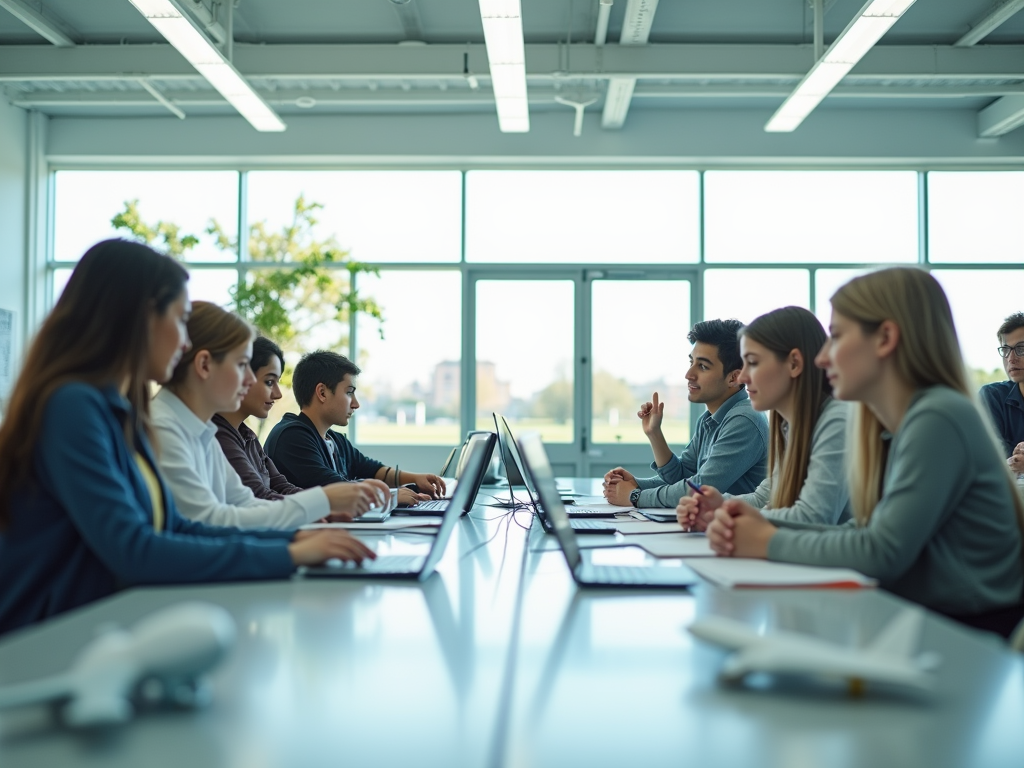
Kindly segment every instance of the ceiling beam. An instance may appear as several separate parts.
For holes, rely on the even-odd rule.
[[[299,99],[312,99],[311,114],[316,114],[316,108],[333,106],[362,107],[424,106],[431,107],[490,106],[494,99],[488,90],[445,90],[420,88],[408,91],[396,89],[371,90],[317,88],[305,89],[260,90],[263,99],[275,106],[296,106]],[[9,88],[6,95],[11,104],[20,108],[43,110],[48,108],[157,107],[151,92],[111,90],[91,91],[80,89],[57,91],[47,89],[25,92]],[[1024,84],[999,86],[987,85],[965,86],[838,86],[831,95],[841,99],[946,99],[1024,96]],[[776,99],[786,96],[792,89],[792,85],[741,85],[724,83],[709,85],[637,85],[633,92],[633,100],[702,99],[712,101],[728,98],[753,98]],[[228,105],[216,91],[166,90],[160,92],[163,107],[182,109]],[[550,88],[532,88],[529,93],[530,104],[552,103],[560,92]]]
[[[43,11],[34,7],[23,0],[0,0],[0,8],[5,9],[55,46],[64,47],[75,47],[73,32],[68,25],[49,11]]]
[[[978,113],[978,132],[980,137],[1000,137],[1024,125],[1024,95],[1012,95],[1002,97]]]
[[[489,106],[495,98],[487,90],[446,90],[421,88],[407,91],[392,88],[374,91],[368,90],[321,88],[290,88],[259,92],[268,103],[278,106],[297,105],[298,99],[312,99],[311,114],[324,106],[349,106],[353,108],[383,106]],[[153,91],[123,90],[90,91],[82,89],[55,91],[49,89],[26,92],[8,88],[7,99],[15,106],[28,110],[83,108],[120,108],[124,106],[156,106]],[[1024,96],[1024,84],[1020,85],[930,86],[839,86],[832,94],[838,98],[929,98],[938,99]],[[698,98],[712,100],[727,98],[784,98],[793,88],[789,85],[739,85],[723,83],[716,85],[638,85],[633,92],[633,99],[660,100],[678,98]],[[157,100],[172,112],[191,108],[228,105],[217,91],[166,90],[158,92],[164,100]],[[552,88],[532,88],[529,92],[530,104],[552,103],[559,92]]]
[[[970,30],[953,45],[959,47],[973,46],[991,33],[1019,11],[1024,8],[1024,0],[1005,0],[991,9],[989,13],[972,24]]]
[[[620,40],[620,46],[630,47],[647,45],[658,0],[627,0],[623,25]],[[629,109],[637,78],[633,77],[613,77],[609,79],[607,94],[602,115],[602,127],[608,129],[617,129],[623,126]]]
[[[570,70],[566,71],[564,46],[553,44],[527,45],[527,77],[561,81],[629,77],[677,82],[774,81],[803,78],[812,62],[812,45],[662,44],[638,46],[574,44]],[[234,65],[246,78],[294,80],[412,81],[465,80],[464,55],[469,55],[469,71],[487,77],[487,59],[483,45],[235,45]],[[196,71],[170,44],[95,45],[60,48],[49,46],[0,46],[0,82],[131,80],[142,76],[158,80],[195,79]],[[912,46],[895,45],[874,47],[847,77],[858,82],[913,80],[917,81],[1024,80],[1024,45],[1007,45],[964,48],[926,45]]]

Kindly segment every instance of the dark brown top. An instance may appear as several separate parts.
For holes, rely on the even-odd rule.
[[[290,483],[266,454],[255,433],[243,422],[237,430],[220,414],[213,416],[213,422],[217,427],[216,437],[226,457],[245,485],[249,487],[257,498],[272,500],[282,499],[284,495],[299,493],[303,489]]]

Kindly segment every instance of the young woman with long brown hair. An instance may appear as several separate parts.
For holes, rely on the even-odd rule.
[[[851,428],[852,438],[848,458],[850,495],[855,521],[844,527],[794,526],[783,520],[768,521],[760,513],[728,500],[717,511],[708,531],[711,546],[721,555],[762,558],[810,565],[850,567],[877,579],[884,588],[968,624],[1007,635],[1020,618],[1024,571],[1021,548],[1024,507],[990,428],[972,398],[948,301],[938,282],[926,272],[911,268],[893,268],[858,277],[841,287],[832,298],[831,337],[815,361],[826,371],[838,399],[859,402]]]
[[[739,331],[742,366],[739,381],[745,385],[754,410],[769,411],[769,474],[754,492],[731,497],[710,486],[703,486],[700,494],[683,497],[676,510],[680,524],[693,530],[704,531],[727,497],[752,509],[762,509],[765,518],[807,523],[838,524],[851,517],[844,465],[848,406],[833,399],[831,387],[823,371],[812,362],[826,340],[826,333],[813,313],[798,307],[786,307],[762,315]]]
[[[188,275],[175,261],[139,244],[113,240],[98,243],[84,255],[30,349],[12,393],[0,437],[0,633],[32,623],[109,595],[124,586],[288,577],[297,565],[319,563],[331,558],[358,559],[374,556],[362,543],[341,531],[302,533],[207,527],[181,518],[161,479],[151,441],[147,383],[166,381],[189,344],[185,326],[190,307],[185,286]]]

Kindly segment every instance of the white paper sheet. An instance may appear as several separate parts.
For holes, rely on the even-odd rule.
[[[650,554],[658,558],[671,557],[713,557],[714,553],[705,535],[701,533],[669,533],[669,534],[653,536],[649,535],[638,535],[626,536],[624,543],[641,547]]]
[[[720,586],[729,588],[764,587],[843,587],[847,588],[874,587],[877,582],[851,569],[817,567],[773,562],[757,559],[727,558],[714,558],[687,563],[692,569],[704,578]]]
[[[403,529],[408,528],[439,527],[442,521],[442,517],[431,517],[425,516],[412,518],[404,517],[392,517],[382,522],[362,522],[314,523],[301,526],[301,530],[336,529],[377,531]]]

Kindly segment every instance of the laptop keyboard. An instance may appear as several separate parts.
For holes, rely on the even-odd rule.
[[[450,502],[444,498],[439,500],[423,501],[416,504],[413,508],[417,510],[432,511],[445,512]]]
[[[587,569],[584,574],[588,582],[613,585],[655,585],[660,584],[684,586],[697,580],[687,578],[688,575],[679,569],[669,569],[654,567],[620,566],[616,565],[602,565]]]
[[[587,519],[574,519],[569,521],[573,530],[603,530],[614,529],[614,525],[602,521]]]
[[[418,570],[423,560],[423,555],[383,555],[374,560],[365,560],[359,563],[338,561],[329,562],[330,567],[340,572],[349,571],[361,571],[379,573],[406,573]]]

